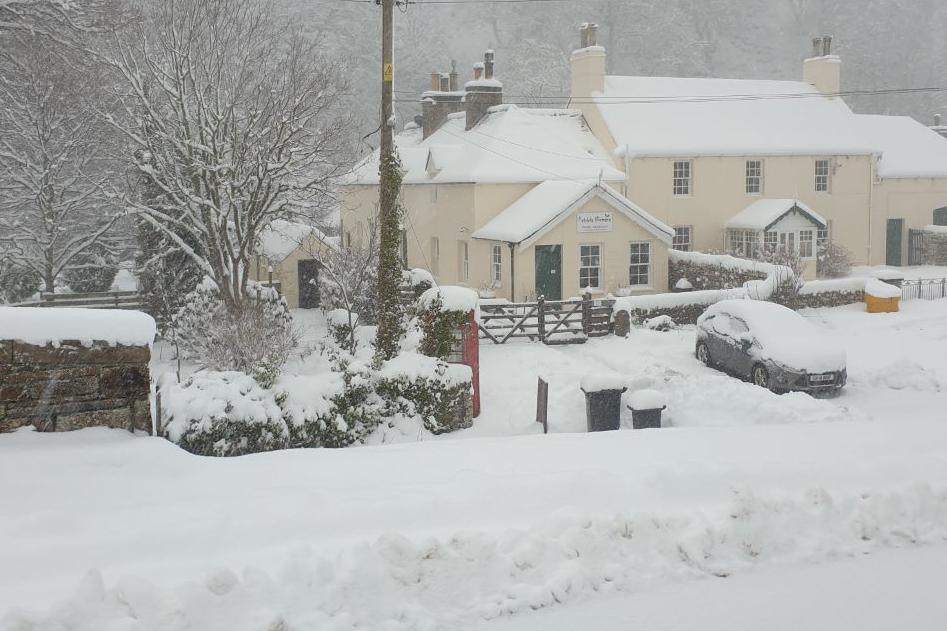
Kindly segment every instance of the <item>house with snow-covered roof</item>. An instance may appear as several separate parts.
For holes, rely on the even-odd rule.
[[[502,85],[493,75],[493,54],[488,51],[482,64],[474,65],[474,77],[460,88],[456,73],[432,76],[431,89],[422,94],[422,125],[409,124],[395,139],[404,174],[402,200],[404,211],[402,254],[407,266],[428,269],[439,283],[465,285],[500,297],[522,300],[542,295],[549,299],[567,298],[585,293],[666,291],[667,285],[667,252],[674,234],[671,228],[620,193],[625,176],[593,133],[580,112],[573,109],[528,109],[502,103]],[[378,152],[358,164],[343,189],[342,232],[344,240],[375,218],[378,194]]]
[[[825,220],[824,228],[802,222],[774,226],[763,235],[772,242],[789,243],[811,262],[807,273],[814,273],[815,258],[807,243],[830,238],[848,248],[859,263],[902,265],[910,262],[910,233],[928,224],[947,222],[947,140],[918,122],[905,117],[855,115],[841,97],[841,59],[831,51],[831,38],[816,38],[812,55],[803,61],[802,81],[749,80],[745,79],[611,76],[606,73],[606,50],[596,44],[596,24],[584,24],[579,48],[571,55],[571,105],[582,111],[592,130],[626,176],[620,192],[675,228],[674,248],[704,250],[732,249],[741,255],[746,247],[732,224],[742,216],[757,214],[760,200],[796,200]]]
[[[319,258],[323,251],[329,248],[338,248],[339,240],[308,224],[284,220],[275,220],[261,233],[251,263],[249,279],[276,287],[291,308],[315,308],[319,306],[319,273],[321,266]]]

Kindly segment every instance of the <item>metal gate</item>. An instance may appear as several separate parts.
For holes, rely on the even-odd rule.
[[[909,229],[908,244],[908,265],[924,265],[927,248],[927,235],[923,230],[915,229]]]

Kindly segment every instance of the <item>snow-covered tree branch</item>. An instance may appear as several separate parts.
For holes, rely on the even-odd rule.
[[[53,51],[46,37],[28,32],[4,37],[4,47],[0,54],[0,250],[12,264],[30,270],[43,279],[46,291],[53,291],[57,277],[91,247],[108,250],[116,247],[108,233],[121,214],[107,190],[118,174],[116,135],[99,115],[112,106],[91,61],[77,54],[68,58]]]
[[[349,120],[337,106],[347,87],[340,62],[325,55],[315,43],[298,36],[275,18],[268,4],[258,0],[170,0],[157,6],[130,41],[120,42],[114,64],[124,78],[130,91],[125,120],[111,119],[136,148],[134,167],[157,194],[123,197],[127,208],[165,235],[215,281],[228,308],[239,311],[244,300],[250,261],[259,233],[275,219],[316,214],[331,201],[334,181],[344,170],[343,148],[348,140]]]

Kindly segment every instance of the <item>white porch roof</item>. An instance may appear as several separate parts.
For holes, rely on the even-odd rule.
[[[473,232],[472,238],[519,244],[522,250],[558,224],[593,197],[600,197],[615,209],[667,244],[671,243],[674,233],[673,229],[648,213],[607,185],[593,180],[549,180],[539,184],[514,202],[482,227]]]
[[[820,215],[799,200],[793,199],[760,199],[750,205],[729,220],[725,225],[726,229],[766,231],[792,212],[796,211],[806,217],[814,224],[822,228],[827,227],[827,221]]]

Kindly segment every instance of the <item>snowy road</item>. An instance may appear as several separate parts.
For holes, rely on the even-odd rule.
[[[897,629],[916,631],[943,631],[947,617],[947,605],[942,586],[947,583],[947,547],[889,551],[807,567],[769,568],[726,579],[710,579],[666,586],[648,592],[606,597],[558,609],[545,610],[522,616],[470,626],[466,631],[547,631],[585,629],[600,631],[626,631],[630,629],[647,629],[651,631],[758,631],[890,631]]]
[[[947,427],[945,423],[920,421],[909,424],[848,422],[497,438],[340,450],[297,450],[224,460],[192,457],[165,441],[99,429],[56,435],[21,432],[0,438],[0,611],[25,607],[47,613],[7,619],[0,629],[106,629],[133,616],[137,629],[265,629],[281,616],[291,628],[438,629],[575,602],[609,591],[636,592],[713,576],[736,575],[773,565],[804,565],[894,547],[946,544],[947,535]],[[85,579],[71,605],[49,609],[76,590],[79,579],[91,568],[102,572]]]

